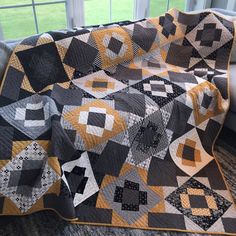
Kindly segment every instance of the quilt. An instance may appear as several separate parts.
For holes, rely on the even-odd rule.
[[[15,49],[10,59],[0,92],[0,215],[23,215],[47,209],[53,210],[65,219],[74,223],[175,231],[236,235],[236,212],[235,205],[213,152],[213,145],[220,130],[229,106],[228,81],[228,65],[235,32],[233,23],[212,11],[205,11],[195,14],[187,14],[174,9],[159,17],[145,19],[134,22],[123,22],[113,25],[64,31],[56,31],[45,33],[24,39]]]

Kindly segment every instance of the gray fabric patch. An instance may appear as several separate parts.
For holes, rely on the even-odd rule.
[[[15,101],[18,99],[19,94],[22,82],[24,77],[24,73],[12,67],[9,67],[9,68],[6,75],[6,79],[4,83],[2,91],[2,95],[6,97]]]
[[[166,61],[167,63],[178,66],[187,68],[189,65],[190,60],[192,53],[193,48],[190,46],[185,46],[179,45],[172,43],[171,42],[170,47],[167,56]]]

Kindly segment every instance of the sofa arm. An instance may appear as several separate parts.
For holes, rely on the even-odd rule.
[[[5,43],[0,41],[0,83],[1,85],[3,75],[4,75],[5,70],[9,60],[9,58],[12,52],[12,49],[5,44]]]

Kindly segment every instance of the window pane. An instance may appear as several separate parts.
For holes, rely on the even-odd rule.
[[[0,0],[0,6],[6,6],[17,5],[26,4],[30,4],[33,2],[30,0]]]
[[[53,30],[57,30],[66,29],[67,27],[66,13],[65,4],[61,3],[63,4],[52,4],[48,5],[36,6],[36,11],[38,22],[39,32],[44,32]]]
[[[32,7],[21,7],[23,8],[2,9],[0,11],[0,23],[3,31],[4,39],[7,40],[19,39],[32,35],[36,33],[33,14]]]
[[[167,6],[167,1],[165,0],[150,0],[150,17],[155,17],[161,15],[166,12]]]
[[[170,0],[169,8],[172,9],[170,8],[175,8],[179,10],[184,11],[185,9],[185,0]]]
[[[85,19],[85,25],[90,26],[88,25],[104,24],[109,22],[109,0],[84,0]]]
[[[133,9],[134,7],[133,2],[135,1],[131,0],[112,0],[112,19],[113,23],[114,21],[131,20],[133,19]]]
[[[150,0],[150,17],[153,17],[161,15],[165,13],[167,8],[167,0]],[[169,9],[173,8],[177,8],[179,10],[184,11],[185,9],[185,0],[169,0]]]

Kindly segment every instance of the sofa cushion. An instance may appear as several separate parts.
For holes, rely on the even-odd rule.
[[[8,63],[9,58],[12,52],[12,49],[3,42],[0,42],[0,85],[7,65]]]
[[[236,112],[236,64],[231,64],[230,67],[230,95],[231,96],[230,107],[231,111]]]

